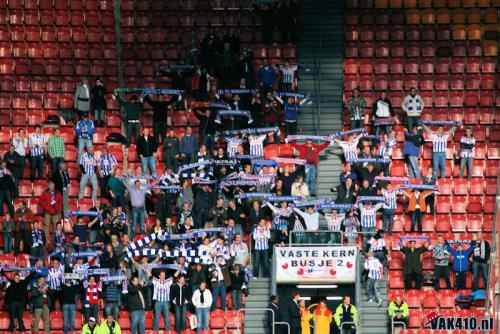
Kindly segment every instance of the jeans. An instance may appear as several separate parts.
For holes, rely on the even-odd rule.
[[[90,244],[93,244],[97,242],[98,240],[98,236],[100,231],[98,230],[94,230],[90,229],[89,232],[89,240]],[[98,224],[97,222],[96,224]]]
[[[315,195],[317,190],[317,170],[315,165],[311,164],[306,164],[305,181],[308,187],[309,191],[311,195]]]
[[[375,135],[378,136],[379,136],[382,128],[386,135],[388,135],[389,134],[391,130],[391,126],[389,125],[375,125]]]
[[[90,317],[94,317],[99,321],[98,317],[99,309],[98,304],[91,304],[87,306],[89,307],[85,307],[85,322],[88,322],[88,320]]]
[[[383,223],[383,228],[390,234],[388,235],[392,235],[393,224],[394,220],[395,210],[393,209],[385,209],[384,208],[382,217]]]
[[[417,232],[422,232],[422,213],[420,210],[416,210],[412,212],[411,213],[411,223],[410,232],[414,232],[415,230],[415,225],[417,225]]]
[[[63,329],[65,334],[69,331],[74,331],[75,323],[74,319],[75,319],[76,308],[76,304],[63,304],[62,306],[63,318]]]
[[[186,316],[187,308],[186,304],[180,305],[175,304],[174,306],[175,320],[175,329],[177,333],[181,333],[186,327]]]
[[[145,234],[145,215],[146,213],[144,208],[138,208],[132,207],[132,216],[131,231],[131,235],[132,239],[135,237],[136,233],[136,225],[139,225],[141,234]]]
[[[420,116],[408,116],[407,119],[407,128],[409,132],[411,132],[413,128],[418,126],[420,121]]]
[[[170,330],[169,309],[169,302],[165,302],[155,301],[154,304],[154,317],[153,330],[159,330],[159,321],[161,314],[163,314],[165,322],[165,328],[164,326],[165,331]]]
[[[165,136],[166,132],[166,126],[167,126],[166,122],[161,122],[155,121],[153,125],[153,132],[155,139],[157,139],[160,144],[162,139]]]
[[[233,311],[234,309],[238,310],[242,308],[242,291],[240,290],[232,290],[231,294],[232,296],[232,307]]]
[[[52,158],[52,173],[53,175],[59,170],[59,166],[63,161],[64,163],[64,157],[54,157],[56,158]]]
[[[482,276],[484,281],[484,286],[486,287],[487,282],[488,278],[488,264],[475,261],[472,263],[473,279],[472,290],[475,291],[478,289],[478,283],[480,272]]]
[[[409,170],[409,174],[410,178],[416,178],[420,179],[421,177],[419,168],[418,163],[418,156],[409,156],[406,158],[408,158]]]
[[[372,236],[375,232],[375,227],[363,227],[362,225],[361,229],[363,233],[364,232],[362,235],[363,243],[363,249],[367,249],[368,242],[371,238]]]
[[[367,296],[368,300],[375,298],[376,301],[378,302],[382,300],[379,287],[379,280],[378,280],[368,277],[367,284]]]
[[[141,160],[141,164],[143,175],[143,176],[147,175],[147,171],[149,170],[150,175],[154,177],[156,177],[156,163],[155,158],[154,156],[150,156],[148,157],[143,157]]]
[[[50,315],[49,317],[50,312],[48,307],[49,306],[45,305],[43,307],[35,309],[34,312],[34,321],[33,328],[34,332],[38,332],[39,331],[40,323],[40,319],[43,317],[45,332],[48,333],[50,332]]]
[[[213,301],[211,306],[211,310],[215,310],[216,308],[217,303],[217,299],[220,294],[221,298],[221,309],[224,310],[226,309],[226,297],[227,293],[226,288],[224,281],[220,281],[219,284],[212,289]]]
[[[473,158],[472,157],[468,158],[462,157],[460,161],[460,166],[459,177],[463,177],[463,173],[466,167],[467,167],[467,179],[469,179],[470,180],[472,176]]]
[[[208,307],[204,308],[196,308],[196,315],[198,323],[197,329],[197,333],[200,333],[201,331],[209,328],[209,321],[208,323],[210,310]]]
[[[105,315],[106,318],[107,316],[107,315],[111,314],[116,321],[118,321],[119,307],[120,309],[118,302],[106,302],[104,311]]]
[[[269,277],[269,266],[268,261],[269,263],[268,255],[268,251],[267,249],[265,250],[255,250],[255,262],[253,276],[255,277],[259,277],[260,269],[261,265],[262,266],[263,272],[263,277]]]
[[[144,334],[145,332],[145,324],[144,326],[145,318],[145,311],[143,310],[137,310],[130,312],[131,320],[131,333],[134,334]]]
[[[434,285],[436,290],[440,290],[440,280],[442,277],[445,281],[447,289],[451,289],[451,284],[449,276],[449,270],[448,265],[436,265],[434,271]]]
[[[30,176],[31,180],[35,180],[35,175],[38,174],[37,177],[38,179],[42,179],[44,178],[43,171],[43,160],[44,160],[43,156],[31,156],[30,159]]]
[[[134,122],[128,121],[126,125],[126,131],[127,141],[128,147],[132,141],[132,135],[134,138],[134,143],[136,142],[138,137],[139,137],[139,126],[140,126],[139,122]]]
[[[69,191],[67,190],[63,190],[62,195],[63,201],[62,208],[63,216],[66,217],[67,215],[69,204]]]
[[[10,321],[9,328],[13,330],[15,326],[15,320],[17,317],[18,325],[18,329],[20,330],[24,330],[25,328],[24,323],[22,318],[24,306],[24,303],[20,302],[11,302],[9,306],[9,315]]]
[[[105,110],[103,109],[94,109],[94,120],[97,121],[104,121],[104,114]],[[116,321],[116,318],[115,319]]]
[[[85,189],[86,185],[90,182],[92,189],[92,200],[96,201],[97,197],[98,182],[96,174],[88,175],[90,174],[83,174],[81,178],[79,192],[78,196],[78,200],[82,199],[84,196]]]
[[[92,141],[91,139],[79,138],[78,137],[78,142],[77,159],[77,163],[80,163],[80,158],[82,154],[84,149],[87,149],[93,146]]]
[[[3,249],[4,254],[8,254],[12,252],[13,246],[13,234],[11,233],[4,233],[3,235],[4,247],[4,251]]]
[[[285,131],[287,136],[290,135],[296,135],[297,131],[297,121],[285,121]]]
[[[434,179],[437,179],[438,174],[438,170],[441,169],[441,178],[445,178],[446,176],[446,153],[444,152],[434,152],[432,156],[433,172]]]

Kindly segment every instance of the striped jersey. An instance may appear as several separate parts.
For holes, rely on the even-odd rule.
[[[342,222],[344,226],[344,231],[347,238],[356,238],[357,236],[359,222],[356,216],[350,216],[345,218]]]
[[[157,278],[154,277],[152,281],[153,285],[153,300],[155,300],[161,302],[168,302],[169,300],[169,296],[170,288],[173,283],[172,277],[165,280],[161,280]]]
[[[476,142],[476,140],[472,135],[471,137],[463,136],[460,141],[461,147],[460,153],[460,157],[465,158],[473,158],[474,156],[474,146]]]
[[[359,203],[360,216],[361,226],[365,228],[370,228],[375,227],[376,219],[376,212],[385,204],[381,203],[377,203],[376,205],[364,205],[363,203]]]
[[[264,155],[264,150],[263,141],[267,138],[266,134],[265,134],[257,136],[253,135],[249,136],[250,155],[254,155],[260,157]]]
[[[61,264],[58,268],[50,268],[48,274],[48,281],[50,289],[58,291],[61,290],[62,282],[63,284],[64,274],[64,268]]]
[[[373,252],[379,251],[383,251],[386,246],[386,243],[384,238],[375,239],[373,236],[368,242],[370,245],[370,250],[375,251]]]
[[[334,214],[328,213],[324,215],[326,222],[327,222],[328,230],[332,232],[339,232],[341,228],[341,223],[345,216],[345,214]]]
[[[430,137],[432,141],[433,147],[433,152],[436,153],[444,153],[446,152],[447,142],[450,134],[448,133],[444,133],[440,134],[436,133],[431,133]]]
[[[94,175],[95,173],[96,161],[92,153],[86,152],[80,157],[80,165],[83,166],[84,172],[89,175]]]
[[[392,190],[382,189],[381,192],[384,198],[385,199],[383,208],[386,209],[395,209],[397,205],[396,199],[397,195],[402,194],[401,190]]]
[[[388,138],[388,139],[382,142],[381,143],[379,149],[379,156],[380,156],[384,158],[391,158],[392,156],[392,152],[394,147],[396,146],[397,142],[396,138]]]
[[[291,66],[281,66],[279,67],[282,73],[282,79],[283,83],[287,84],[291,84],[293,82],[295,75],[296,70],[297,72],[297,65],[293,65]]]
[[[293,209],[289,208],[284,208],[286,209],[274,207],[273,205],[269,203],[268,206],[273,212],[273,225],[274,229],[281,231],[284,230],[288,230],[288,222],[287,218],[291,215]]]
[[[255,228],[253,235],[253,237],[255,241],[255,250],[268,250],[269,248],[270,230],[266,227],[261,227],[259,226]]]
[[[357,161],[357,148],[359,141],[360,140],[356,140],[352,142],[343,141],[339,141],[338,143],[341,147],[343,150],[345,159],[348,163]]]
[[[111,154],[107,154],[100,157],[98,163],[99,169],[102,175],[106,176],[110,175],[113,169],[113,167],[117,165],[117,161],[115,157]]]
[[[233,138],[229,137],[226,137],[225,139],[227,143],[227,154],[228,158],[234,158],[237,152],[238,146],[243,143],[243,139],[234,137]]]
[[[29,142],[30,152],[31,156],[40,156],[44,154],[44,148],[46,144],[45,137],[43,134],[39,133],[40,134],[32,133],[29,138]]]
[[[382,275],[382,269],[383,267],[381,263],[377,258],[373,257],[370,257],[365,260],[365,264],[364,266],[365,268],[368,272],[368,277],[377,280],[381,279]]]

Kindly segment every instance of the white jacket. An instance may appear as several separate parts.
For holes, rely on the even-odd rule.
[[[403,111],[409,116],[419,116],[421,115],[424,108],[424,102],[421,96],[416,94],[413,98],[411,95],[407,95],[404,99],[401,106]]]
[[[192,298],[192,302],[195,307],[198,308],[207,308],[211,307],[213,300],[211,291],[207,289],[204,290],[204,303],[201,303],[201,293],[200,289],[197,289],[193,294]]]

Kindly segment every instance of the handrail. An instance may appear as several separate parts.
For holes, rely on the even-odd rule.
[[[290,325],[289,323],[280,321],[281,322],[274,322],[275,325],[286,325],[287,327],[287,333],[290,334]],[[273,332],[274,330],[274,325],[273,327]]]
[[[346,325],[355,325],[357,328],[358,330],[360,326],[358,326],[360,325],[354,322],[342,322],[340,325],[340,329],[343,330],[343,327]]]
[[[394,334],[394,329],[395,324],[402,324],[404,328],[402,329],[406,330],[406,323],[401,321],[395,321],[393,317],[391,317],[391,334]]]

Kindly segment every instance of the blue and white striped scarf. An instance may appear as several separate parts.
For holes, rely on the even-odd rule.
[[[385,202],[385,198],[382,196],[359,196],[356,201],[359,202]]]
[[[359,133],[365,133],[367,129],[363,128],[356,128],[358,129],[354,129],[346,131],[334,133],[330,135],[331,140],[337,138],[341,138],[345,136],[354,134]]]
[[[421,119],[420,124],[428,125],[441,126],[453,126],[457,127],[462,125],[462,123],[461,122],[451,121],[440,121],[426,120],[422,120]]]
[[[217,135],[222,136],[228,136],[241,134],[259,134],[275,132],[279,132],[279,127],[264,127],[262,128],[254,128],[235,130],[231,130],[219,131],[218,130]]]
[[[221,89],[217,91],[218,96],[219,95],[228,94],[236,94],[240,95],[245,94],[255,94],[257,90],[253,89]]]
[[[253,120],[251,116],[251,112],[247,110],[232,110],[222,109],[224,110],[219,110],[214,121],[216,123],[221,124],[221,117],[231,116],[235,116],[244,117],[248,118],[248,124],[252,124]]]

